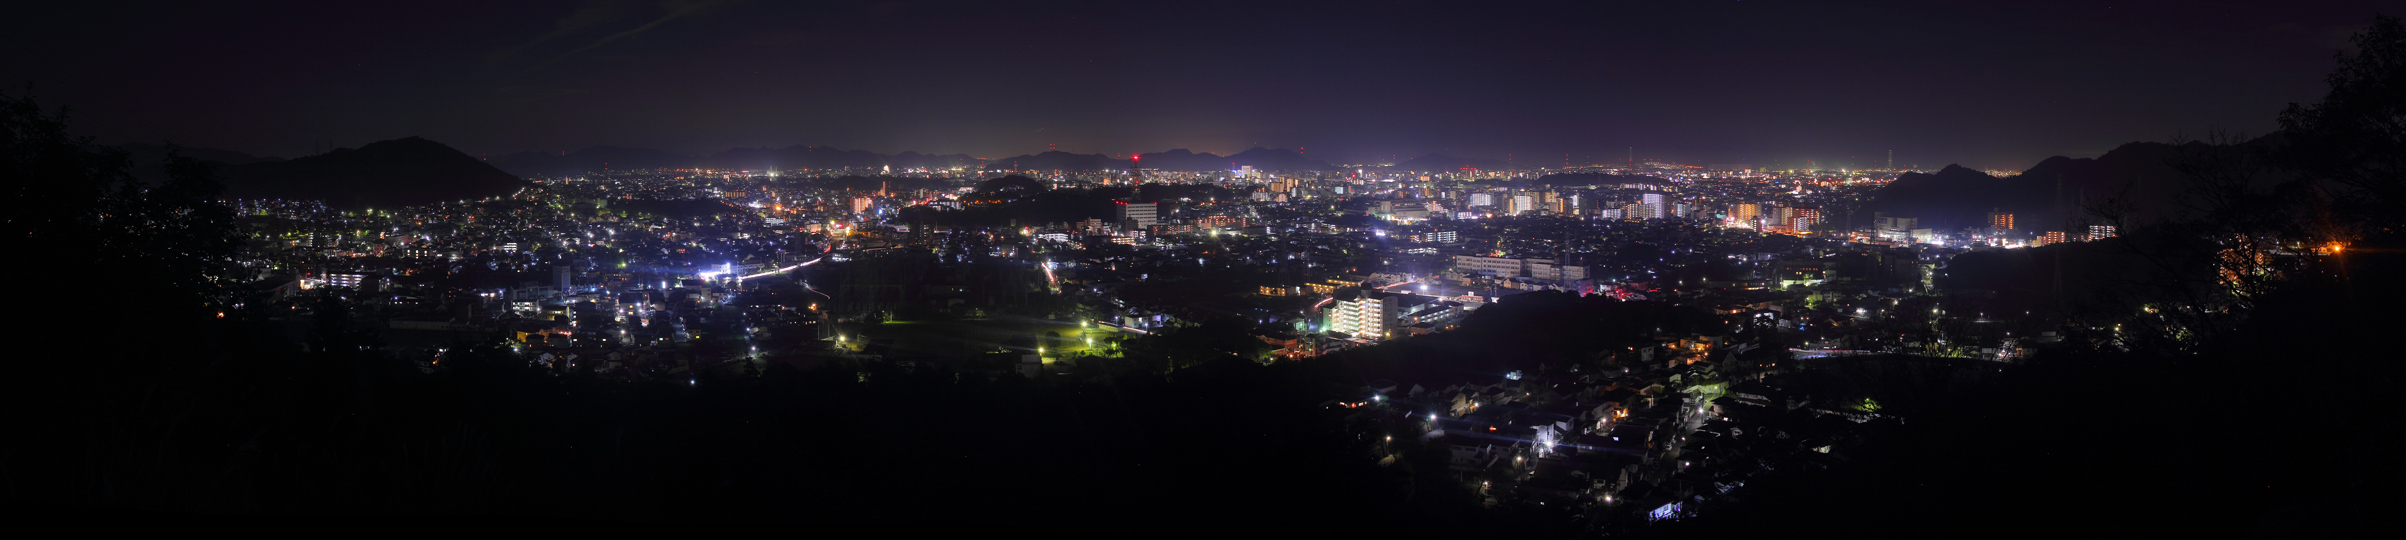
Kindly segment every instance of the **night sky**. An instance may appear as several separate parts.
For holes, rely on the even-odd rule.
[[[1110,154],[1180,148],[1229,154],[1255,145],[1292,148],[1335,163],[1379,163],[1434,152],[1542,165],[1619,161],[1633,145],[1639,157],[1701,163],[1875,165],[1893,148],[1900,163],[2021,169],[2049,155],[2094,156],[2125,142],[2201,135],[2210,129],[2265,133],[2283,104],[2318,100],[2335,51],[2386,2],[2281,2],[2208,7],[2206,2],[1846,3],[1747,1],[1607,3],[1591,6],[1384,2],[1355,5],[1126,2],[1029,6],[911,2],[459,2],[420,0],[366,8],[347,2],[125,4],[75,1],[12,8],[0,21],[0,80],[11,95],[30,84],[45,104],[72,106],[75,126],[105,142],[174,142],[268,155],[301,156],[324,141],[340,147],[417,134],[481,155],[615,145],[704,154],[736,146],[812,145],[1000,157],[1048,149]]]

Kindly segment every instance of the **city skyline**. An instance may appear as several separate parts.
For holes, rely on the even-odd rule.
[[[123,523],[451,520],[764,524],[839,536],[1606,538],[2257,536],[2357,537],[2386,526],[2406,401],[2388,399],[2406,369],[2381,333],[2398,328],[2406,278],[2406,22],[2366,4],[2030,3],[2009,6],[1721,1],[1658,5],[1382,3],[1043,5],[707,0],[431,1],[418,3],[55,4],[10,11],[1,32],[0,97],[0,248],[26,261],[24,344],[10,352],[0,478],[15,506],[60,521]]]

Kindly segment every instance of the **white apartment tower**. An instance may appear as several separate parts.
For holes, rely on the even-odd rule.
[[[1328,331],[1341,332],[1361,339],[1380,340],[1386,337],[1389,322],[1393,319],[1392,311],[1397,303],[1388,295],[1366,291],[1354,300],[1339,300],[1333,303],[1328,316]]]

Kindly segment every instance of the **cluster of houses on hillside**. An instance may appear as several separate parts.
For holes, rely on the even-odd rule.
[[[1787,355],[1746,344],[1726,344],[1716,337],[1667,339],[1656,348],[1617,355],[1612,367],[1572,376],[1526,376],[1514,371],[1493,382],[1460,382],[1434,388],[1375,379],[1367,385],[1363,401],[1340,404],[1388,416],[1392,424],[1413,427],[1424,451],[1441,451],[1447,458],[1448,474],[1484,495],[1489,504],[1567,505],[1598,516],[1666,517],[1723,494],[1777,463],[1807,461],[1822,466],[1842,458],[1868,428],[1901,422],[1865,400],[1814,396],[1785,384],[1795,376],[1778,365]]]

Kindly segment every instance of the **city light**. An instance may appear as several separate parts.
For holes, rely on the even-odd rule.
[[[1947,443],[2017,437],[2077,451],[2098,441],[2015,432],[1961,410],[2026,410],[2008,423],[2102,424],[2138,456],[2198,454],[2165,470],[2288,494],[2336,493],[2349,475],[2267,475],[2263,463],[2326,462],[2331,471],[2378,471],[2383,460],[2298,441],[2203,445],[2123,405],[2312,420],[2320,433],[2380,433],[2386,402],[2315,397],[2384,395],[2386,287],[2401,221],[2382,191],[2350,183],[2398,159],[2378,113],[2406,107],[2383,82],[2406,52],[2406,26],[2273,5],[2249,16],[2280,31],[2164,31],[2190,22],[2159,9],[2115,15],[2115,25],[2028,24],[2090,13],[1809,9],[1730,15],[1678,5],[1627,9],[1262,10],[1196,19],[1190,6],[1134,4],[1088,13],[1015,5],[1009,17],[811,10],[780,5],[511,8],[511,22],[432,31],[415,17],[297,12],[207,21],[235,37],[322,26],[412,39],[289,45],[426,89],[479,87],[445,43],[522,44],[482,56],[507,92],[358,92],[339,70],[160,36],[151,20],[120,29],[70,16],[23,26],[71,71],[160,72],[106,54],[177,49],[167,85],[114,84],[147,102],[77,91],[69,98],[283,158],[195,148],[222,175],[197,192],[147,131],[107,122],[66,126],[26,98],[0,94],[0,150],[19,189],[20,259],[67,266],[61,284],[30,280],[31,334],[102,360],[24,375],[62,403],[129,398],[23,434],[39,464],[98,460],[28,486],[119,501],[181,501],[189,478],[261,501],[308,500],[330,512],[543,508],[673,507],[811,509],[900,522],[1000,512],[1062,527],[1194,525],[1162,516],[1325,515],[1328,530],[1392,531],[1424,521],[1483,535],[1645,533],[1647,520],[1685,520],[1706,531],[1822,492],[1745,485],[1756,478],[1847,481],[1838,460],[1879,454],[1901,434]],[[1909,57],[1906,70],[1760,70],[1673,44],[1694,36],[1798,58]],[[2124,470],[2042,466],[2065,452],[1986,455],[2058,492],[2135,484]],[[2172,144],[2112,138],[2232,119],[2281,120],[2279,137]],[[2157,96],[2116,82],[2201,80],[2196,73],[2332,95],[2318,106],[2261,102],[2225,85],[2170,85]],[[490,469],[510,464],[484,497],[419,501],[427,471]],[[1296,502],[1326,494],[1406,502],[1417,520],[1374,522]],[[214,91],[161,101],[176,88],[244,88],[240,75],[327,95],[300,101]],[[1861,507],[1964,499],[1959,481],[1867,495]],[[2345,68],[2323,81],[2237,59],[2326,57]],[[1893,109],[1881,114],[1760,114],[1840,96]],[[316,439],[286,417],[194,398],[315,406]],[[340,138],[423,128],[458,140],[322,141],[294,150],[293,134]],[[1981,507],[1965,515],[2053,531],[2070,517]],[[1983,39],[1826,39],[1936,26]],[[2095,57],[2132,60],[2019,78],[1970,76],[2003,66],[2089,66]],[[2266,181],[2218,186],[2176,180],[2240,164]],[[2204,108],[2181,115],[2112,113],[2135,97]],[[1966,92],[1882,82],[1889,72],[1991,86]],[[107,435],[160,429],[130,466]],[[2286,366],[2284,343],[2309,343],[2303,365],[2273,375],[2213,366]],[[962,50],[994,69],[853,69],[862,66],[939,66]],[[341,477],[294,488],[266,473],[323,470]],[[1071,53],[1012,44],[1069,29]],[[1975,129],[2002,119],[2049,119],[2048,130]],[[1205,520],[1193,534],[1214,536],[1259,520]],[[93,49],[58,36],[106,36],[135,46]],[[504,426],[496,438],[411,427]],[[227,110],[261,125],[199,130]],[[1831,536],[1809,520],[1775,526],[1793,536]],[[1244,39],[1296,30],[1326,34],[1316,41]],[[944,496],[962,485],[1018,499]],[[1108,58],[1183,67],[1130,71]],[[848,47],[902,35],[911,47]],[[2260,384],[2303,374],[2308,390]],[[1167,39],[1178,54],[1127,49]],[[1235,70],[1193,59],[1246,58]],[[563,146],[604,140],[651,148]]]

